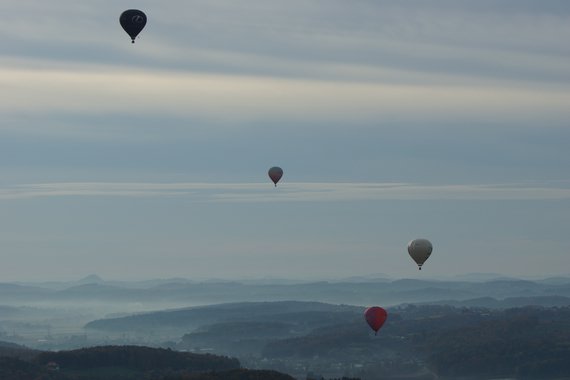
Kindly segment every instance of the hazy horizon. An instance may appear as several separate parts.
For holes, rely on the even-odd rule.
[[[70,284],[82,282],[86,284],[99,282],[110,283],[166,282],[185,281],[198,283],[211,282],[265,282],[269,284],[282,282],[289,283],[305,283],[325,281],[331,282],[346,281],[350,282],[382,280],[390,281],[407,280],[419,280],[449,282],[457,281],[478,282],[506,279],[536,281],[558,278],[570,279],[570,272],[563,272],[556,274],[512,275],[489,272],[485,273],[481,272],[476,273],[472,272],[444,275],[417,274],[416,276],[394,276],[384,273],[373,273],[344,276],[319,276],[312,277],[292,276],[288,277],[278,276],[243,276],[213,277],[203,276],[183,277],[179,276],[165,277],[136,277],[132,276],[120,277],[107,277],[92,273],[81,276],[33,278],[4,279],[1,283],[41,284],[46,283],[59,283]]]

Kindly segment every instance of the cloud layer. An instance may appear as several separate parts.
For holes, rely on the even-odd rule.
[[[550,187],[528,184],[447,185],[427,185],[403,183],[289,183],[281,185],[276,190],[266,183],[104,183],[89,182],[85,183],[51,183],[23,185],[0,189],[0,200],[24,199],[46,197],[185,197],[201,202],[332,202],[355,201],[408,200],[564,200],[570,199],[570,187],[550,186]]]

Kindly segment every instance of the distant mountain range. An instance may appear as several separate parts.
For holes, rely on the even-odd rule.
[[[292,374],[309,367],[337,378],[343,373],[365,378],[408,379],[491,379],[495,378],[566,379],[570,369],[568,359],[570,352],[570,307],[548,307],[526,306],[530,303],[550,303],[570,305],[570,297],[539,297],[537,298],[496,300],[489,297],[465,302],[458,302],[459,306],[439,305],[402,305],[388,309],[388,320],[377,336],[370,331],[363,318],[363,307],[294,301],[226,304],[141,314],[128,317],[93,321],[86,326],[90,330],[97,330],[109,333],[160,334],[161,329],[177,330],[184,334],[174,342],[172,348],[198,352],[205,350],[246,360],[255,367],[272,368]],[[526,307],[509,308],[519,303]],[[484,308],[484,304],[491,304],[495,308]],[[469,302],[477,305],[468,308]]]
[[[447,281],[404,279],[397,280],[356,278],[352,281],[299,283],[237,282],[192,282],[181,279],[152,281],[144,283],[112,283],[90,275],[83,280],[63,285],[0,284],[0,323],[2,338],[48,351],[62,347],[108,344],[153,345],[198,353],[212,353],[237,357],[248,368],[268,368],[301,376],[310,368],[333,379],[346,374],[367,377],[366,373],[381,373],[387,378],[426,379],[433,371],[453,377],[477,373],[495,377],[500,375],[531,374],[537,379],[558,378],[566,371],[570,333],[570,280],[555,278],[535,280],[497,279],[486,281]],[[19,346],[8,344],[0,348],[0,371],[7,368],[9,374],[46,372],[46,365],[37,363],[33,358],[64,363],[69,357],[28,351]],[[112,303],[122,316],[101,318],[105,313],[70,316],[82,322],[66,336],[52,338],[49,327],[52,323],[67,325],[69,308],[56,305],[85,305],[91,302],[96,310]],[[388,308],[389,319],[377,337],[372,333],[363,319],[363,310],[370,305],[379,305]],[[138,302],[155,307],[157,311],[129,314],[127,305]],[[135,372],[131,365],[118,369],[138,378],[146,369],[146,361],[141,361]],[[136,352],[144,356],[146,351],[134,349],[114,351],[108,347],[104,352],[113,352],[109,360]],[[91,366],[85,359],[97,351],[72,352],[73,360]],[[483,373],[484,353],[493,352],[489,358],[499,369]],[[476,364],[472,364],[471,342],[477,342]],[[109,368],[98,366],[96,370],[105,373]],[[256,376],[253,371],[238,375]],[[164,304],[177,305],[166,310]],[[32,338],[21,336],[31,332]],[[173,355],[160,351],[167,358]],[[36,324],[23,321],[38,320]]]
[[[390,280],[380,277],[374,279],[353,277],[352,281],[291,283],[281,280],[274,284],[265,280],[258,282],[194,282],[182,279],[158,280],[139,282],[106,282],[94,274],[79,281],[70,283],[28,284],[12,284],[0,283],[0,305],[23,304],[31,305],[35,302],[59,304],[63,303],[86,304],[90,302],[111,303],[141,303],[152,309],[154,304],[160,309],[164,304],[181,306],[214,304],[230,302],[253,302],[293,300],[322,302],[338,304],[367,305],[377,304],[388,305],[395,305],[403,303],[438,302],[442,300],[459,301],[490,297],[500,300],[507,298],[550,297],[555,296],[570,297],[570,278],[561,277],[537,280],[503,279],[495,279],[487,281],[445,281],[406,279]]]
[[[314,302],[282,301],[280,302],[256,302],[234,303],[193,307],[174,310],[165,310],[97,320],[88,323],[85,328],[89,330],[95,330],[119,332],[156,330],[163,329],[183,332],[190,331],[205,325],[212,325],[233,322],[243,322],[254,321],[258,322],[269,321],[274,324],[283,323],[289,328],[295,325],[297,329],[311,329],[342,322],[360,320],[365,308],[361,306],[337,305]],[[538,297],[514,297],[500,300],[490,297],[483,297],[461,301],[451,300],[423,303],[427,305],[447,305],[455,307],[498,309],[505,309],[529,306],[548,307],[565,307],[570,306],[570,297],[558,296],[540,296]]]

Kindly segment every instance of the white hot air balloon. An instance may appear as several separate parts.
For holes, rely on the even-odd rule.
[[[421,271],[422,266],[425,262],[430,256],[433,250],[433,245],[429,240],[425,239],[415,239],[408,243],[408,253],[417,264]]]

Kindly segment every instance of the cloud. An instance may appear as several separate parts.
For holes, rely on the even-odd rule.
[[[111,125],[120,116],[192,119],[193,128],[206,128],[214,122],[222,129],[275,120],[293,125],[316,122],[369,125],[376,122],[436,124],[443,121],[485,121],[536,124],[567,121],[570,96],[567,83],[570,77],[567,43],[570,27],[567,21],[570,7],[559,1],[537,6],[530,1],[478,2],[461,1],[419,2],[313,0],[288,2],[248,0],[238,3],[222,0],[212,2],[172,0],[166,9],[144,0],[138,5],[149,14],[149,24],[134,47],[118,25],[118,16],[127,4],[107,0],[92,4],[66,0],[52,6],[37,0],[0,4],[0,31],[5,36],[0,62],[0,88],[7,95],[0,106],[4,119],[18,121],[3,123],[0,128],[76,134],[66,123],[68,115],[82,115],[74,129],[102,130],[90,124],[91,118],[107,116]]]
[[[118,25],[117,18],[126,5],[112,1],[101,1],[92,4],[66,0],[47,5],[38,0],[28,0],[15,3],[0,4],[0,31],[3,35],[3,54],[34,58],[38,60],[55,59],[64,62],[90,62],[148,68],[208,71],[223,74],[232,74],[261,72],[276,76],[305,74],[297,67],[307,63],[325,66],[330,63],[339,65],[374,66],[440,75],[453,73],[458,76],[488,78],[515,78],[522,81],[548,79],[552,82],[569,77],[567,41],[570,34],[570,27],[567,21],[570,7],[558,1],[543,2],[539,5],[519,0],[484,2],[455,1],[421,2],[312,0],[287,2],[247,0],[238,3],[222,0],[210,2],[171,0],[167,9],[149,1],[142,1],[137,5],[149,14],[149,24],[141,36],[141,46],[130,46],[128,39]]]
[[[122,183],[86,182],[84,183],[52,183],[23,185],[0,188],[0,200],[25,199],[47,197],[183,197],[199,202],[249,202],[253,203],[272,202],[334,202],[357,201],[408,200],[477,200],[482,201],[505,200],[570,200],[570,187],[555,185],[548,186],[536,184],[513,184],[429,185],[406,183],[286,183],[275,189],[269,183]]]
[[[51,115],[52,122],[57,115],[82,114],[84,119],[105,114],[158,115],[200,118],[212,121],[221,121],[229,127],[257,120],[308,121],[342,121],[346,122],[383,120],[416,122],[467,119],[522,121],[540,121],[567,118],[570,95],[567,91],[550,87],[485,85],[436,85],[376,83],[365,83],[357,81],[304,80],[258,76],[228,75],[133,70],[105,67],[95,70],[87,68],[70,71],[53,68],[18,68],[0,67],[0,86],[8,95],[0,105],[0,110],[7,116],[16,114]]]

